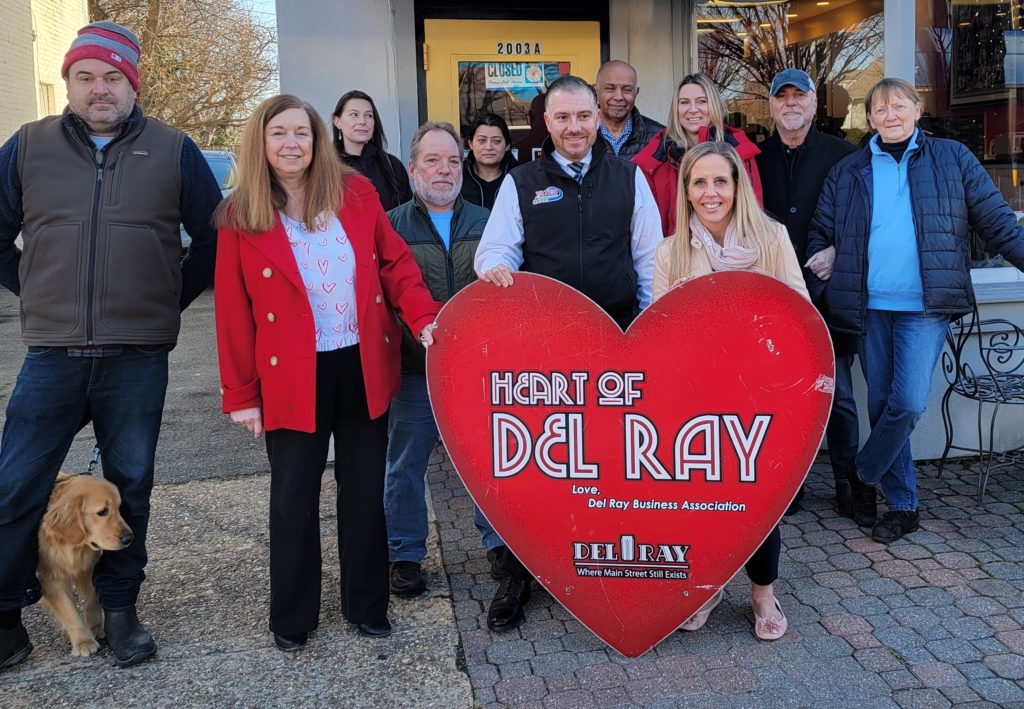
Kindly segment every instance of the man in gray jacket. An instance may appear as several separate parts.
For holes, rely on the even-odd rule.
[[[168,353],[177,340],[181,311],[206,288],[212,277],[217,236],[210,220],[222,194],[201,152],[183,133],[144,116],[135,101],[139,85],[139,39],[127,28],[106,20],[83,27],[67,52],[62,68],[70,104],[63,114],[26,124],[0,148],[0,284],[19,296],[23,340],[29,348],[7,406],[0,460],[0,669],[25,659],[33,648],[21,620],[21,608],[39,600],[37,532],[59,469],[77,432],[91,420],[102,456],[104,477],[120,488],[122,515],[134,533],[134,541],[122,550],[103,554],[92,577],[105,617],[89,629],[106,640],[118,666],[134,665],[155,655],[156,643],[137,618],[136,605],[147,561],[146,542],[155,453],[168,377]],[[189,252],[182,260],[179,225],[184,224],[193,239]],[[20,231],[24,254],[14,244]]]

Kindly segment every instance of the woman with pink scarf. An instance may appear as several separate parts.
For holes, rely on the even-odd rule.
[[[783,282],[810,300],[801,270],[785,227],[767,216],[760,207],[738,152],[724,141],[700,143],[688,149],[681,161],[674,235],[660,242],[656,250],[652,295],[656,301],[673,287],[689,280],[720,271],[750,271],[765,274]],[[778,640],[787,630],[787,621],[773,592],[773,584],[777,577],[781,538],[777,526],[747,563],[745,569],[751,581],[755,636],[763,640]],[[681,630],[692,631],[700,629],[723,597],[721,590],[681,626]]]

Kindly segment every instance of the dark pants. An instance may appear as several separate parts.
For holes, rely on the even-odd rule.
[[[318,624],[321,594],[321,554],[319,512],[320,489],[332,433],[336,442],[334,472],[337,485],[337,517],[342,613],[352,623],[377,622],[386,618],[389,596],[387,536],[383,504],[388,416],[369,420],[358,345],[316,355],[316,432],[310,433],[281,429],[266,432],[266,443],[271,466],[270,520],[271,628],[276,633],[292,636],[314,630]]]
[[[831,413],[826,429],[826,438],[833,475],[836,483],[848,482],[856,477],[856,467],[855,460],[859,447],[859,425],[857,407],[853,389],[852,367],[854,355],[836,355],[835,360],[835,386]],[[861,361],[863,372],[863,359]]]
[[[764,586],[772,584],[778,578],[778,567],[781,549],[781,534],[777,525],[745,565],[745,569],[752,583]]]
[[[135,535],[134,542],[124,550],[104,553],[95,569],[94,582],[101,604],[106,610],[122,610],[136,603],[147,561],[146,543],[155,455],[167,384],[168,345],[162,346],[125,346],[122,354],[104,357],[69,357],[64,347],[29,347],[8,404],[0,452],[0,610],[14,610],[38,601],[41,591],[36,575],[38,529],[57,475],[76,433],[91,420],[102,456],[103,476],[118,487],[122,498],[121,513]]]

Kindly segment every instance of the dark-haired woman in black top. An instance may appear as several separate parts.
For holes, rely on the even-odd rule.
[[[463,164],[463,184],[461,194],[464,200],[483,207],[489,210],[493,207],[497,192],[506,174],[516,164],[511,151],[511,135],[506,122],[498,115],[491,113],[482,113],[477,116],[471,128],[466,142],[470,151]]]
[[[352,90],[341,96],[332,115],[332,137],[336,150],[343,161],[369,179],[375,187],[385,210],[389,210],[412,198],[407,171],[399,159],[387,152],[387,142],[372,98],[362,91]]]

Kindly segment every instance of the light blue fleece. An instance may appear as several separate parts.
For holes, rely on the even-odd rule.
[[[872,154],[872,196],[873,204],[868,249],[868,276],[867,280],[868,308],[887,311],[920,312],[924,310],[923,289],[908,177],[908,165],[911,154],[918,148],[916,129],[898,165],[893,157],[878,146],[879,136],[873,137],[869,143]]]

